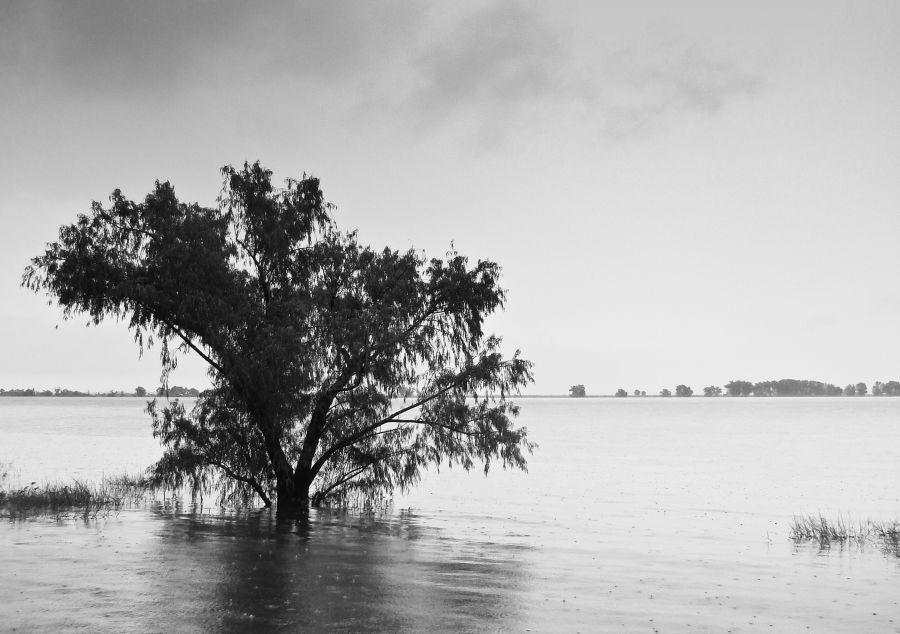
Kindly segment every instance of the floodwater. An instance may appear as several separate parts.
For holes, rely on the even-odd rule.
[[[0,523],[0,629],[27,631],[337,631],[752,632],[900,632],[900,558],[873,545],[821,548],[816,544],[796,544],[787,537],[792,514],[815,513],[859,519],[892,520],[900,516],[900,398],[672,399],[625,399],[523,399],[521,421],[538,444],[528,473],[492,471],[489,476],[452,470],[429,474],[417,489],[396,499],[391,511],[374,515],[312,510],[309,517],[278,521],[268,510],[230,511],[158,503],[91,521],[42,519]],[[19,481],[75,477],[86,479],[143,467],[159,454],[140,399],[4,399],[0,399],[0,461],[12,462]]]

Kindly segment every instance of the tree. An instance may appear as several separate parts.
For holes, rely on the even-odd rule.
[[[633,395],[637,397],[641,396],[641,392],[639,389],[635,389],[633,393]]]
[[[616,397],[627,397],[628,395],[627,391],[622,388],[618,388],[615,394]]]
[[[693,395],[693,389],[683,384],[676,386],[675,395],[679,397],[688,397]]]
[[[732,380],[724,386],[727,391],[729,396],[749,396],[753,391],[753,385],[751,382],[739,380]]]
[[[665,397],[671,397],[672,395],[671,391],[665,388],[663,388],[660,393],[660,396]]]
[[[158,183],[143,202],[130,201],[115,189],[108,209],[97,202],[26,268],[22,285],[55,298],[66,316],[86,313],[95,324],[106,318],[125,319],[141,350],[158,343],[165,382],[180,353],[194,352],[208,363],[213,388],[203,393],[190,413],[179,400],[164,408],[149,405],[155,435],[167,449],[152,471],[158,483],[199,485],[213,481],[235,501],[257,495],[267,505],[276,500],[280,507],[345,501],[351,495],[381,496],[414,484],[429,464],[448,464],[470,469],[477,463],[524,469],[533,445],[512,421],[519,409],[506,398],[531,381],[531,364],[516,353],[507,359],[500,353],[500,339],[483,333],[484,318],[503,307],[506,293],[499,285],[499,265],[483,259],[474,264],[453,250],[443,259],[427,259],[417,251],[374,250],[358,243],[356,233],[337,229],[316,178],[287,179],[284,189],[272,185],[270,170],[245,163],[242,168],[223,167],[224,186],[216,209],[179,202],[170,183]],[[401,387],[414,389],[416,396],[400,404],[393,398]]]
[[[846,396],[855,396],[856,394],[856,389],[854,385],[852,384],[848,384],[843,390],[843,395]]]
[[[569,389],[570,397],[577,397],[581,398],[586,396],[585,386],[581,384],[571,386]]]
[[[882,389],[882,394],[889,396],[900,396],[900,382],[895,380],[891,380],[883,384]]]
[[[872,392],[873,396],[882,396],[884,391],[884,384],[880,381],[874,382]]]
[[[139,386],[135,388],[135,395],[139,397],[145,397],[147,393],[146,389],[143,387]]]
[[[864,396],[867,394],[868,390],[866,383],[862,382],[856,383],[856,395],[860,396]]]
[[[775,396],[776,394],[774,383],[771,381],[761,381],[753,384],[752,387],[752,394],[756,397],[760,397]]]
[[[708,386],[704,388],[704,396],[709,397],[715,397],[720,396],[722,392],[722,388],[717,386]]]

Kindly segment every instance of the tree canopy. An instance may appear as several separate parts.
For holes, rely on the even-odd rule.
[[[526,468],[525,454],[533,449],[524,429],[512,425],[518,408],[506,398],[531,381],[531,364],[518,355],[502,356],[499,339],[482,331],[485,317],[504,306],[505,292],[499,285],[500,266],[485,259],[473,263],[453,250],[443,259],[427,259],[418,251],[375,250],[359,243],[356,233],[339,230],[316,178],[287,179],[283,188],[273,186],[271,171],[247,162],[241,168],[223,167],[224,186],[215,208],[180,202],[169,182],[158,182],[142,202],[130,201],[116,188],[107,208],[97,202],[73,224],[61,227],[58,239],[26,269],[22,285],[55,298],[67,316],[87,313],[95,324],[106,318],[125,320],[141,350],[158,343],[165,380],[181,352],[193,351],[208,363],[213,388],[203,393],[190,413],[178,401],[162,409],[150,405],[154,432],[167,450],[152,471],[158,481],[178,485],[217,482],[224,492],[246,498],[255,493],[265,504],[340,501],[353,493],[381,496],[416,483],[428,465],[491,466]]]

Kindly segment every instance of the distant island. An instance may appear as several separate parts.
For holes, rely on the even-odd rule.
[[[52,390],[37,390],[33,388],[8,390],[0,388],[0,397],[92,397],[144,397],[148,395],[148,390],[138,385],[133,392],[118,391],[114,390],[105,392],[84,392],[62,388],[56,388]],[[174,386],[168,388],[158,387],[154,393],[158,396],[166,396],[171,398],[198,397],[201,392],[195,388],[190,388],[179,386]]]
[[[718,397],[722,396],[739,397],[753,396],[758,397],[827,396],[864,396],[869,395],[868,385],[863,382],[848,385],[842,388],[834,384],[811,380],[782,379],[757,382],[741,380],[733,380],[721,387],[714,385],[703,387],[703,397]],[[900,382],[893,380],[883,382],[878,380],[872,385],[871,396],[900,396]],[[569,397],[582,398],[588,396],[584,384],[577,384],[569,388]],[[674,390],[674,397],[690,397],[694,395],[694,389],[681,383]],[[625,389],[619,388],[613,396],[623,398],[630,395]],[[665,388],[658,394],[662,397],[673,397],[673,391]],[[631,394],[636,397],[648,396],[645,391],[635,389]]]

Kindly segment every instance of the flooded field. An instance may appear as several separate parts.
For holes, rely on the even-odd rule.
[[[900,632],[900,558],[871,544],[822,547],[788,539],[788,525],[796,512],[889,520],[900,516],[900,399],[524,399],[521,420],[539,446],[526,473],[431,473],[417,489],[396,499],[391,511],[373,515],[313,510],[308,517],[278,520],[267,510],[233,511],[159,503],[90,521],[42,519],[0,523],[0,629],[111,631],[381,631],[748,632]],[[19,480],[74,477],[89,478],[143,466],[159,454],[138,399],[5,399],[0,399],[0,461],[13,461]]]

